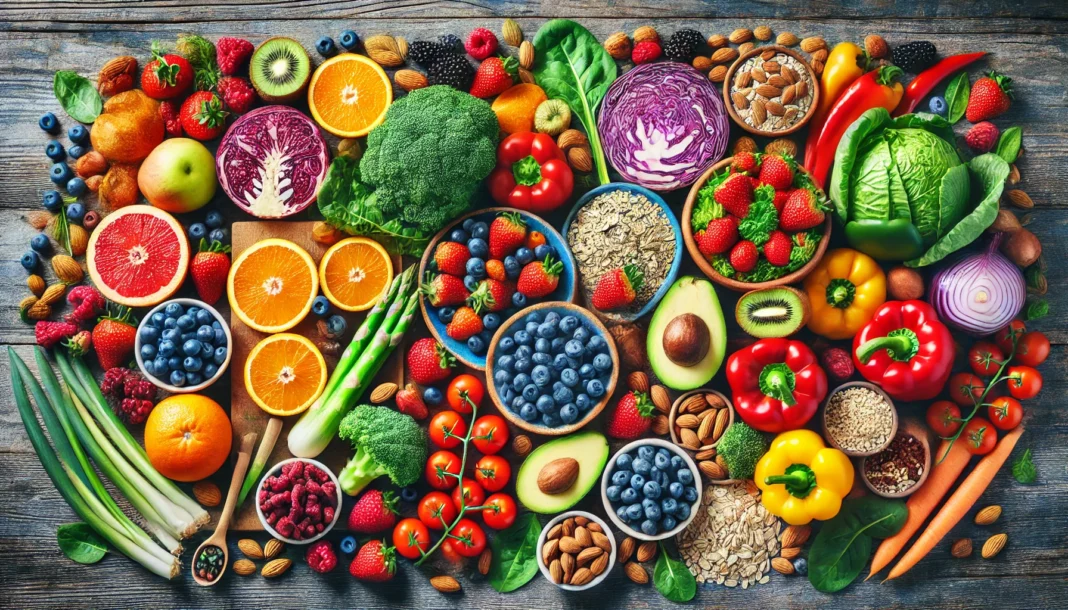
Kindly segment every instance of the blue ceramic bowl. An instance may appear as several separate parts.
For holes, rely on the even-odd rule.
[[[578,283],[575,262],[564,239],[551,225],[541,218],[530,213],[512,208],[498,207],[483,209],[464,215],[446,227],[433,238],[426,249],[420,262],[419,276],[423,282],[438,243],[446,238],[452,230],[459,227],[469,218],[490,223],[502,212],[518,212],[526,222],[528,230],[538,231],[545,235],[547,244],[553,247],[563,264],[563,269],[556,290],[539,301],[559,301],[574,302],[578,291]],[[466,366],[481,371],[486,369],[486,353],[476,354],[469,349],[466,343],[454,340],[446,334],[446,325],[438,318],[437,309],[428,303],[426,297],[420,295],[420,307],[424,320],[432,335],[439,341]],[[507,310],[501,314],[502,320],[511,315]]]
[[[675,237],[675,247],[673,260],[667,275],[652,298],[636,312],[602,312],[590,307],[592,311],[601,318],[615,322],[630,322],[642,317],[651,312],[677,278],[682,261],[683,243],[682,228],[675,214],[661,196],[652,190],[636,184],[617,182],[596,187],[581,197],[573,207],[566,220],[563,230],[565,242],[571,225],[581,208],[599,195],[613,191],[623,191],[640,194],[661,207],[670,223]],[[587,297],[581,288],[585,301]]]

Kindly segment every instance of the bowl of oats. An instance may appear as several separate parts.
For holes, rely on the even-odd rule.
[[[751,134],[774,138],[794,134],[809,121],[818,105],[820,94],[817,77],[808,62],[800,53],[782,46],[771,45],[759,47],[741,55],[729,69],[724,80],[723,98],[729,115],[736,124]]]
[[[683,238],[681,225],[662,197],[651,190],[638,185],[625,183],[610,183],[591,190],[578,200],[565,222],[563,233],[574,259],[580,280],[580,291],[587,306],[601,319],[613,324],[633,321],[651,312],[677,277],[682,260]],[[598,285],[617,283],[625,276],[633,288],[634,298],[626,303],[612,298],[620,292],[611,287],[598,295]],[[610,294],[607,304],[601,299]]]

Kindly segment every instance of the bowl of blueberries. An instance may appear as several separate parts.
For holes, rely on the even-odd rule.
[[[668,441],[652,438],[635,440],[621,448],[611,459],[602,476],[601,488],[604,507],[610,519],[626,534],[641,540],[659,540],[673,537],[682,531],[695,517],[702,494],[702,481],[695,463],[681,448]]]
[[[569,434],[581,428],[600,413],[613,394],[619,376],[619,359],[615,344],[604,325],[589,311],[568,302],[543,302],[529,307],[515,314],[500,326],[490,343],[486,374],[490,396],[503,415],[519,428],[533,433],[552,436]]]
[[[521,309],[539,302],[560,301],[574,302],[577,294],[577,275],[574,261],[562,236],[550,225],[538,216],[516,209],[499,207],[480,210],[467,214],[446,227],[433,238],[423,254],[419,270],[423,282],[420,298],[421,311],[430,333],[464,364],[477,370],[485,370],[490,341],[502,322]],[[519,282],[520,277],[529,265],[528,277],[534,276],[538,266],[548,270],[541,282]]]
[[[224,373],[230,363],[232,339],[229,329],[216,309],[200,300],[188,298],[174,298],[156,306],[143,317],[138,327],[135,340],[135,355],[138,368],[153,384],[170,393],[194,393],[210,386]]]

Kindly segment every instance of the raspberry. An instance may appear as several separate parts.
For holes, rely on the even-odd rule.
[[[464,45],[464,47],[468,54],[480,61],[492,55],[498,49],[498,42],[497,38],[493,32],[485,28],[480,28],[473,29]]]
[[[249,110],[256,99],[256,95],[249,82],[244,78],[228,76],[219,80],[217,87],[217,91],[225,104],[234,114],[243,114]]]
[[[332,545],[329,541],[319,541],[308,548],[305,558],[309,566],[315,571],[322,574],[332,571],[337,566],[337,558]]]
[[[123,391],[126,398],[133,398],[143,400],[151,400],[155,398],[156,390],[155,386],[138,373],[131,372],[127,377],[123,387]]]
[[[648,63],[660,57],[661,53],[661,49],[659,44],[653,41],[644,41],[636,44],[632,51],[632,61],[636,64]]]
[[[821,363],[829,376],[837,383],[843,382],[851,377],[855,370],[852,357],[846,350],[838,347],[831,347],[824,351],[820,356]]]
[[[986,153],[994,149],[998,140],[1000,134],[998,128],[992,123],[988,121],[984,121],[974,125],[968,132],[965,137],[965,142],[971,149],[977,153]]]
[[[217,62],[221,71],[225,75],[232,75],[236,73],[250,57],[254,51],[254,47],[251,42],[243,39],[228,37],[223,37],[216,42]]]
[[[132,424],[138,425],[144,423],[154,406],[151,400],[144,400],[133,398],[124,398],[120,404],[120,415],[125,419]]]
[[[105,396],[118,400],[124,398],[124,387],[127,377],[132,371],[128,369],[120,367],[114,367],[106,371],[100,387]]]
[[[64,317],[66,321],[76,324],[82,324],[91,320],[106,307],[106,302],[99,292],[93,287],[86,285],[74,286],[68,293],[67,300],[74,309]]]
[[[160,103],[159,110],[164,122],[167,135],[173,137],[183,137],[183,132],[180,121],[180,103],[172,100],[165,100]]]

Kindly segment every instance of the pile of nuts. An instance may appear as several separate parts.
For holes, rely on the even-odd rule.
[[[284,550],[284,544],[274,539],[269,540],[263,548],[254,539],[240,539],[237,544],[239,549],[246,558],[235,561],[233,565],[233,571],[239,575],[246,576],[253,574],[257,569],[256,564],[251,560],[266,560],[267,562],[261,570],[261,575],[266,578],[278,577],[287,571],[292,565],[292,560],[284,557],[278,557]]]
[[[719,392],[707,391],[692,394],[683,400],[678,409],[673,424],[673,441],[684,448],[693,451],[712,448],[716,445],[731,421],[731,409],[726,399]]]
[[[546,541],[539,551],[554,583],[561,585],[581,586],[589,583],[607,569],[612,549],[612,542],[599,524],[580,515],[568,518],[557,524],[548,532]]]
[[[807,68],[803,63],[787,53],[768,48],[764,51],[745,60],[735,71],[730,96],[734,110],[749,127],[766,132],[785,131],[802,122],[811,110],[815,88]]]
[[[648,583],[650,579],[648,573],[642,564],[650,563],[657,556],[658,545],[657,541],[645,541],[639,544],[635,538],[627,537],[621,542],[617,558],[618,562],[624,565],[624,574],[635,584],[643,585]]]

